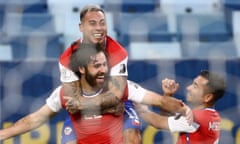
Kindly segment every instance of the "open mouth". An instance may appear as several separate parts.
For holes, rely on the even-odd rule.
[[[103,76],[97,76],[97,79],[103,79],[103,81],[105,77]]]
[[[98,39],[103,37],[103,34],[101,33],[95,33],[94,36],[95,38],[99,38]]]

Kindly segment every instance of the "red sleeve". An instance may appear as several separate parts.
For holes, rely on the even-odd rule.
[[[62,53],[59,59],[59,62],[64,66],[68,68],[69,68],[70,58],[71,55],[74,49],[78,48],[78,44],[80,43],[80,39],[76,41]]]
[[[109,37],[107,37],[106,48],[106,52],[107,52],[109,57],[109,61],[110,67],[112,67],[117,64],[123,60],[128,57],[128,53],[127,53],[126,49],[125,49],[117,42]]]
[[[106,52],[108,53],[110,66],[111,67],[117,64],[126,58],[127,58],[128,54],[126,50],[117,42],[109,37],[107,37],[106,48]],[[60,57],[59,62],[64,66],[68,68],[69,68],[70,57],[74,49],[76,49],[81,40],[80,39],[75,42],[62,53]]]

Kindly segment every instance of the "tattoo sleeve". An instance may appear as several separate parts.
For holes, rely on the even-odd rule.
[[[96,97],[92,98],[80,98],[82,99],[81,102],[82,109],[89,109],[100,108],[101,110],[105,110],[109,108],[111,108],[117,105],[121,102],[122,97],[123,97],[126,86],[127,78],[125,77],[119,76],[117,77],[111,77],[108,83],[108,90],[105,92],[101,94]]]
[[[69,96],[77,97],[80,96],[80,92],[79,94],[80,89],[80,85],[79,81],[73,81],[75,82],[70,82],[62,83],[63,88],[64,92],[64,95]]]

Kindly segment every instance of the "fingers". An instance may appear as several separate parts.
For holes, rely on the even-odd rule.
[[[179,85],[175,80],[169,79],[165,78],[167,79],[162,80],[162,88],[165,94],[167,95],[171,95],[175,93],[176,93],[177,89],[178,91]]]
[[[71,113],[77,113],[75,112],[79,111],[80,103],[78,100],[78,99],[75,98],[70,96],[63,96],[63,99],[66,100],[65,107],[66,105],[66,110]]]
[[[194,119],[193,114],[191,109],[187,106],[187,109],[185,115],[186,115],[186,119],[189,125],[191,125],[192,124]]]
[[[179,87],[179,85],[175,80],[169,79],[165,78],[167,79],[162,80],[162,84],[164,87],[171,88]]]

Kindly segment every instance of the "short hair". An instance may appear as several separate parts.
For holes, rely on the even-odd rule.
[[[81,75],[79,71],[79,67],[86,67],[92,59],[91,58],[91,57],[96,55],[97,53],[102,52],[104,53],[106,57],[108,57],[107,56],[104,49],[102,45],[98,43],[97,44],[93,44],[79,43],[78,46],[78,48],[74,49],[70,58],[70,61],[69,66],[74,73],[75,73],[80,79]]]
[[[224,96],[226,88],[226,84],[224,78],[218,74],[213,72],[209,72],[208,70],[203,70],[200,72],[200,76],[201,76],[207,79],[208,81],[208,83],[206,85],[208,91],[212,93],[214,97],[213,98],[212,102],[214,103],[218,100]]]
[[[94,12],[92,11],[98,12],[99,11],[103,13],[105,16],[105,13],[103,9],[98,5],[88,5],[84,7],[83,8],[80,13],[80,21],[82,21],[85,16],[88,12]]]

